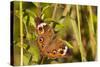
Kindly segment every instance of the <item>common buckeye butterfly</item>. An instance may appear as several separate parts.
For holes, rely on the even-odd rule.
[[[44,20],[41,20],[38,16],[36,19],[35,17],[36,27],[36,31],[38,35],[37,40],[38,46],[40,50],[42,56],[47,56],[49,58],[62,58],[66,57],[68,52],[68,48],[62,40],[61,38],[56,35],[52,27],[51,27],[46,23],[42,21]]]

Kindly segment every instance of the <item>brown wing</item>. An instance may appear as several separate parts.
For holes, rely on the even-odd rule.
[[[55,37],[55,39],[53,39],[51,43],[50,42],[49,47],[47,47],[46,51],[47,51],[46,55],[50,58],[62,58],[66,57],[66,54],[68,49],[66,45],[64,43],[59,37]]]
[[[38,38],[37,39],[38,45],[40,49],[42,55],[45,55],[46,51],[45,53],[46,48],[50,45],[49,44],[51,41],[54,35],[53,29],[50,27],[48,26],[50,25],[45,25],[47,26],[43,26],[42,30],[43,28],[43,33],[41,33],[39,32],[39,28],[37,28]]]

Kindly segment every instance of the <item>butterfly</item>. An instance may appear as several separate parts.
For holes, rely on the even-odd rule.
[[[38,35],[37,39],[37,43],[41,54],[43,56],[47,56],[49,58],[62,58],[66,57],[68,52],[69,52],[69,50],[65,43],[63,42],[61,38],[56,35],[52,27],[48,26],[50,25],[46,23],[38,17],[35,18],[36,26],[36,31]]]

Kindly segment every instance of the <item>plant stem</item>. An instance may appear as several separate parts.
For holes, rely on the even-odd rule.
[[[45,57],[46,56],[43,56],[40,64],[43,64]]]
[[[21,61],[20,65],[23,66],[23,26],[22,19],[23,19],[22,12],[22,1],[20,1],[20,35],[21,47],[21,55],[20,59],[21,57]]]
[[[82,61],[86,61],[86,54],[84,48],[82,44],[81,37],[80,24],[80,19],[79,12],[79,8],[77,4],[76,7],[77,16],[78,24],[78,43],[81,55],[81,59]]]
[[[90,42],[90,44],[92,52],[92,57],[95,58],[96,54],[96,43],[94,35],[95,34],[94,30],[93,19],[93,15],[91,6],[88,6],[89,14],[89,20],[88,24],[89,28]]]
[[[40,18],[42,14],[41,13],[42,9],[41,11],[41,6],[39,2],[38,4],[38,12],[37,16]]]
[[[64,11],[63,12],[63,16],[66,16],[69,11],[70,11],[71,5],[65,5]]]
[[[55,4],[54,6],[53,15],[52,13],[52,18],[55,18],[57,8],[58,4]]]
[[[67,41],[63,40],[64,44],[65,42],[66,44],[69,48],[73,49],[73,46]]]
[[[92,31],[94,35],[94,30],[93,19],[92,9],[91,6],[88,6],[89,14],[89,22],[90,20],[89,24],[90,22],[89,27],[91,27],[90,30],[91,33]]]

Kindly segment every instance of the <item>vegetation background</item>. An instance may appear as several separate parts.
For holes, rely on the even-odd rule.
[[[23,50],[23,64],[25,65],[42,64],[51,64],[60,63],[77,62],[92,61],[96,60],[97,46],[97,6],[85,5],[76,5],[66,4],[50,3],[46,3],[40,2],[42,3],[36,2],[22,2],[22,12],[23,20],[22,18],[23,24]],[[65,59],[61,58],[55,59],[48,59],[47,57],[41,60],[40,53],[38,48],[36,45],[36,41],[37,35],[35,31],[36,26],[35,23],[34,18],[38,16],[39,16],[40,13],[39,12],[43,13],[42,14],[41,19],[42,19],[52,27],[54,27],[53,28],[57,35],[61,36],[64,41],[65,41],[67,46],[72,49],[73,53],[73,54],[68,57],[70,58]],[[12,65],[20,65],[21,58],[20,60],[21,51],[20,48],[21,50],[20,31],[20,1],[13,1],[15,2],[11,2],[11,7],[14,9],[10,11],[13,18],[13,38],[13,58],[14,59],[13,62],[14,64]],[[40,7],[43,9],[40,12],[39,10],[39,6]]]

